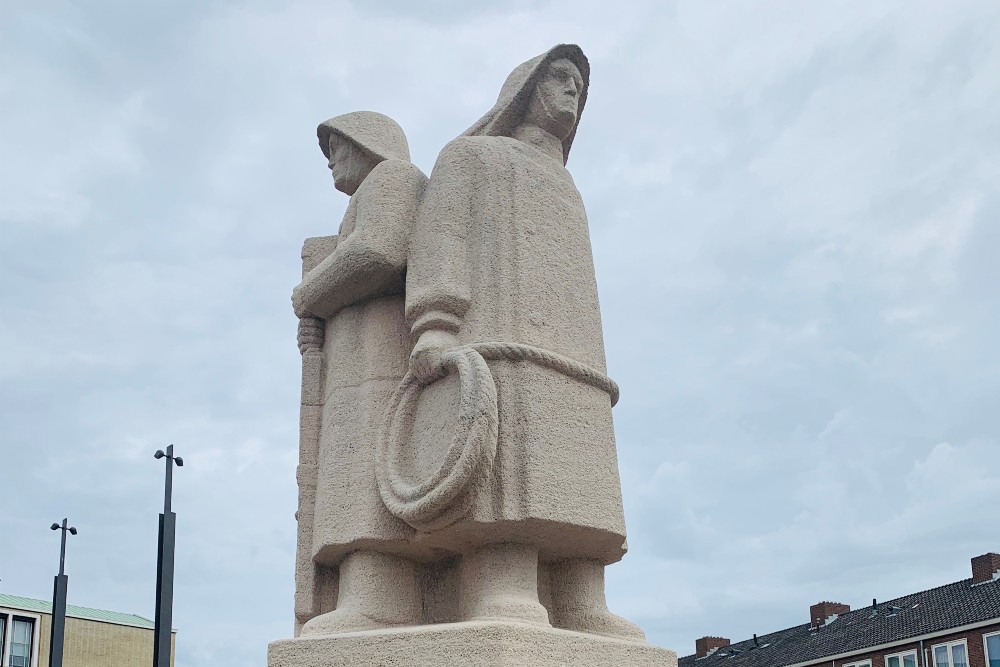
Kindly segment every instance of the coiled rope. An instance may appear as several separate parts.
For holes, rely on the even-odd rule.
[[[604,373],[562,355],[529,345],[503,342],[483,342],[454,348],[443,353],[438,374],[424,380],[408,371],[393,396],[387,410],[379,441],[376,475],[381,497],[390,512],[418,530],[431,531],[443,528],[455,522],[467,512],[474,498],[473,492],[479,481],[491,472],[496,453],[499,424],[496,387],[486,360],[528,361],[551,369],[607,392],[613,406],[619,401],[618,385]],[[457,371],[460,385],[458,424],[451,443],[439,468],[426,480],[417,484],[409,483],[399,470],[405,447],[410,438],[419,392],[428,384],[449,373]]]

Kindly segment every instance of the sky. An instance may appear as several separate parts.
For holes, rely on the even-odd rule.
[[[1000,296],[1000,7],[994,0],[825,2],[517,0],[512,2],[291,0],[283,2],[38,2],[0,4],[0,587],[0,592],[48,599],[58,562],[58,537],[48,526],[66,516],[79,530],[68,545],[69,602],[153,616],[157,521],[162,502],[163,466],[152,453],[172,442],[186,465],[175,473],[174,508],[178,515],[175,608],[178,667],[264,666],[268,641],[291,637],[300,362],[290,301],[303,238],[335,233],[348,201],[334,187],[314,134],[319,121],[362,108],[387,113],[407,131],[414,163],[428,174],[441,147],[490,109],[509,70],[557,43],[579,43],[593,66],[589,98],[568,166],[588,207],[610,373],[623,391],[614,413],[630,552],[607,572],[609,605],[644,628],[650,640],[687,656],[700,636],[748,637],[807,622],[809,604],[832,599],[855,607],[970,577],[969,558],[1000,549]]]

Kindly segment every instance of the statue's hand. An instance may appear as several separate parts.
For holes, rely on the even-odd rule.
[[[459,345],[457,337],[453,334],[446,331],[430,329],[421,334],[410,356],[410,369],[423,383],[429,383],[438,378],[443,374],[441,359],[443,352]]]
[[[299,322],[297,337],[298,348],[301,354],[311,349],[320,349],[324,341],[324,330],[325,324],[323,320],[319,318],[309,317],[302,317]]]
[[[305,307],[305,299],[301,285],[294,287],[291,299],[294,312],[297,317],[302,318],[311,316],[311,313],[308,312]]]

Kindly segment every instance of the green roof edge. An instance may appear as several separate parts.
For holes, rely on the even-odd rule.
[[[154,629],[155,625],[152,620],[133,614],[91,608],[67,604],[67,617],[149,629]],[[0,593],[0,607],[39,613],[51,614],[51,602],[42,600]]]

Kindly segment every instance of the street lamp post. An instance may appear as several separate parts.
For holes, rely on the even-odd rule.
[[[65,573],[65,563],[67,534],[77,535],[78,530],[74,527],[68,526],[68,521],[65,517],[60,524],[55,522],[50,526],[51,530],[62,530],[61,539],[59,573],[55,576],[52,609],[52,620],[50,640],[49,667],[62,667],[68,582],[68,577]]]
[[[174,456],[174,448],[171,443],[165,451],[157,450],[153,457],[157,459],[166,458],[166,471],[164,501],[164,510],[159,516],[156,599],[154,629],[153,667],[170,667],[175,539],[176,515],[171,509],[173,463],[183,467],[183,458]]]

